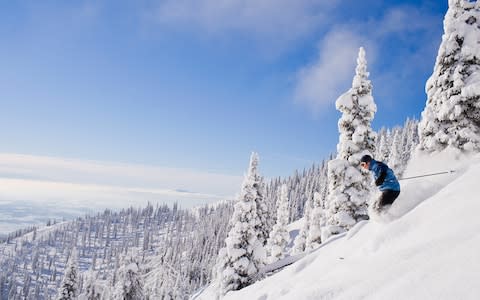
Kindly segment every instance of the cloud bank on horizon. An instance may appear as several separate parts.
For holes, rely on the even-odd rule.
[[[149,203],[171,205],[176,202],[182,207],[186,208],[217,201],[232,199],[240,188],[241,177],[188,170],[106,162],[101,162],[38,156],[0,153],[0,233],[5,233],[29,225],[43,223],[49,219],[58,219],[74,217],[89,213],[94,213],[107,209],[118,210],[129,207],[142,207]]]

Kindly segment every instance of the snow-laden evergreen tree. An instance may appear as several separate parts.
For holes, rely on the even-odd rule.
[[[402,146],[401,147],[400,159],[401,163],[393,170],[396,172],[397,177],[401,178],[410,159],[415,147],[418,145],[418,122],[414,119],[407,118],[403,128],[398,128],[401,132],[401,142]]]
[[[255,201],[257,208],[257,214],[259,218],[259,223],[255,226],[258,233],[258,238],[262,245],[266,245],[269,234],[273,226],[270,215],[264,194],[265,194],[265,185],[263,177],[259,175],[258,170],[258,165],[259,159],[257,154],[255,153],[254,161],[255,165],[251,173],[255,174],[255,181],[254,186],[257,191],[257,195]]]
[[[85,281],[84,292],[78,296],[78,300],[100,300],[108,298],[108,288],[104,285],[97,282],[97,274],[92,268],[87,272]]]
[[[266,254],[263,243],[262,234],[263,229],[259,226],[262,222],[258,214],[257,198],[259,194],[258,188],[260,187],[258,171],[258,155],[252,152],[248,171],[242,184],[241,193],[237,202],[234,207],[234,212],[230,222],[231,228],[225,240],[226,247],[222,249],[219,254],[216,270],[220,296],[225,294],[229,291],[241,289],[253,283],[255,280],[260,268],[264,266],[266,259]]]
[[[382,156],[382,154],[380,150],[380,145],[385,142],[385,134],[386,130],[383,126],[377,134],[377,136],[376,143],[377,143],[376,147],[376,151],[374,155],[375,159],[382,161],[380,157]]]
[[[322,206],[322,197],[320,193],[316,192],[314,194],[313,209],[311,213],[310,222],[310,226],[306,241],[306,249],[311,250],[316,248],[322,243],[321,236],[321,230],[325,225],[325,219],[324,210]]]
[[[328,195],[328,162],[324,160],[322,163],[321,170],[320,168],[318,179],[318,190],[320,190],[321,201],[321,205],[322,209],[325,209]],[[331,156],[330,160],[334,158],[332,157]]]
[[[329,162],[328,166],[329,194],[328,199],[327,222],[328,228],[324,228],[324,235],[336,234],[349,229],[359,220],[368,219],[367,203],[370,191],[371,176],[359,166],[360,158],[366,154],[373,155],[375,151],[376,135],[370,124],[376,111],[376,107],[372,94],[372,85],[368,79],[367,64],[364,48],[360,48],[358,57],[356,70],[351,89],[337,99],[336,104],[337,109],[343,113],[338,123],[340,135],[337,147],[337,158]]]
[[[420,149],[427,152],[440,151],[447,147],[451,147],[466,151],[480,151],[480,18],[480,1],[449,0],[449,7],[444,20],[444,33],[432,75],[426,83],[427,101],[419,126],[420,138]]]
[[[143,284],[144,285],[141,275],[141,273],[138,262],[133,257],[126,260],[126,264],[121,267],[120,266],[117,283],[115,285],[112,299],[117,300],[130,300],[145,299]]]
[[[308,233],[310,230],[310,221],[311,213],[313,209],[313,200],[310,192],[307,196],[307,200],[304,206],[304,211],[303,222],[298,234],[295,238],[292,250],[292,254],[296,255],[301,253],[306,250],[306,244]]]
[[[78,270],[78,257],[76,248],[73,248],[66,266],[64,276],[57,296],[57,300],[61,300],[76,299],[78,295],[78,281],[79,277]]]
[[[6,300],[6,296],[4,296],[4,293],[6,293],[6,279],[4,275],[5,274],[0,274],[0,300]]]
[[[10,283],[10,289],[9,287],[8,298],[6,299],[16,299],[17,297],[17,285],[15,281],[14,281]]]
[[[407,163],[410,159],[413,152],[419,143],[418,126],[418,120],[414,119],[407,119],[407,121],[404,126],[403,130],[404,130],[406,136],[405,141],[406,144],[404,148],[405,150],[403,157],[405,167]]]
[[[388,166],[397,174],[399,173],[400,169],[398,169],[402,166],[403,160],[403,150],[404,144],[401,142],[403,142],[402,137],[403,130],[400,128],[394,128],[393,131],[393,137],[391,147],[391,151],[390,156],[388,160]]]
[[[31,277],[27,270],[25,270],[24,275],[23,285],[22,294],[23,298],[28,299],[29,297],[31,281]]]
[[[387,162],[390,155],[391,149],[391,140],[392,142],[391,131],[388,129],[382,128],[378,134],[377,145],[376,150],[377,148],[375,159],[379,161],[386,162]]]
[[[390,129],[382,128],[378,134],[377,144],[376,148],[377,148],[375,159],[386,163],[394,170],[397,177],[401,177],[409,161],[414,150],[417,146],[419,142],[418,131],[418,120],[408,118],[407,119],[402,127],[396,127],[391,130]]]
[[[288,189],[286,184],[282,184],[279,195],[279,199],[277,202],[278,207],[277,210],[277,220],[269,236],[267,247],[269,254],[269,262],[272,263],[278,260],[283,258],[285,256],[286,248],[289,242],[289,235],[287,227],[289,218],[288,203]]]

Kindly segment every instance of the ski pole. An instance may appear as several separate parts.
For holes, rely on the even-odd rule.
[[[417,178],[432,176],[454,173],[456,171],[454,170],[449,170],[451,171],[447,171],[435,173],[422,175],[415,176],[403,178],[399,179],[399,181],[401,180],[405,180]]]

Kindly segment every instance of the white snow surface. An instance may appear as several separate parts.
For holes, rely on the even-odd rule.
[[[480,299],[480,287],[478,283],[480,272],[480,203],[477,186],[480,175],[480,155],[465,157],[453,151],[447,151],[435,156],[423,156],[417,153],[412,159],[405,173],[405,177],[446,170],[455,169],[456,173],[402,181],[402,193],[387,213],[375,217],[354,227],[348,234],[311,253],[285,269],[250,286],[239,291],[228,292],[224,299],[367,299]],[[194,299],[215,299],[212,293],[215,287],[210,286]]]

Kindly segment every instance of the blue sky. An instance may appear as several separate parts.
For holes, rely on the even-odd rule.
[[[196,170],[238,176],[245,171],[251,150],[259,152],[262,172],[269,177],[287,175],[321,160],[334,150],[338,139],[337,128],[338,113],[334,107],[335,98],[350,88],[358,46],[365,46],[378,110],[373,127],[400,125],[409,116],[419,117],[425,103],[424,84],[432,70],[443,29],[442,24],[448,1],[350,1],[274,0],[256,1],[171,0],[109,1],[26,1],[3,1],[0,5],[0,153],[7,153],[114,162]]]

